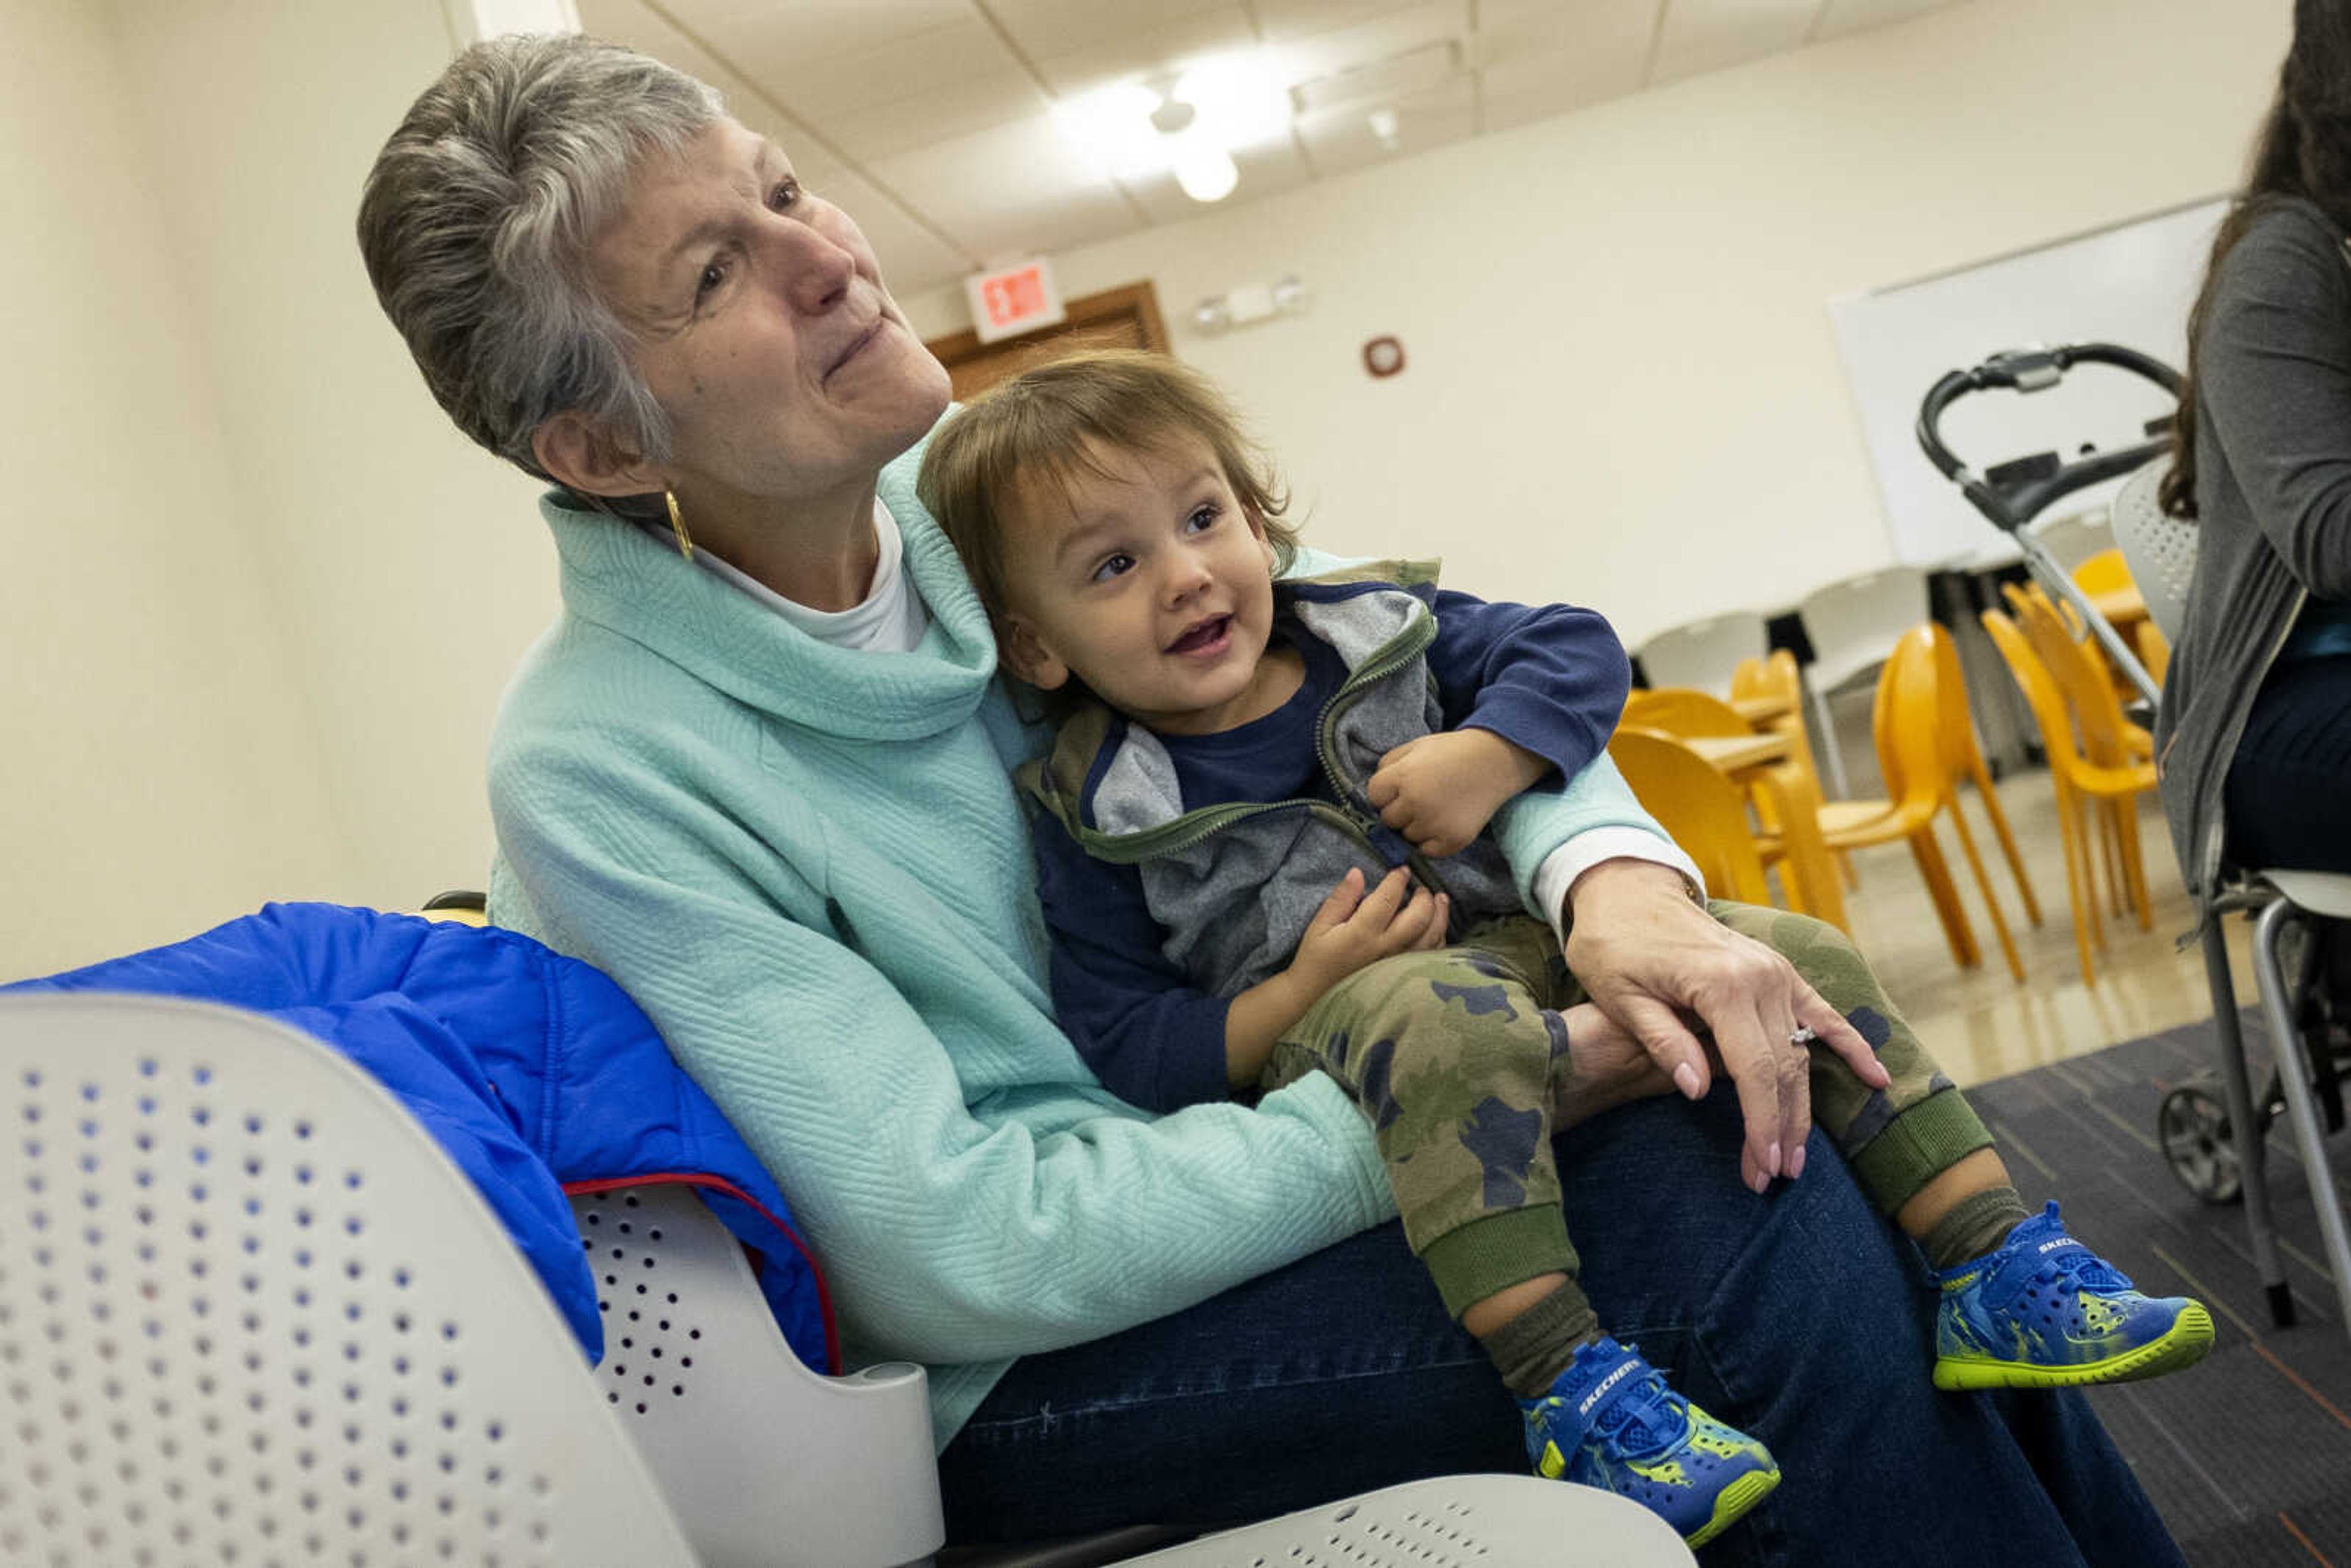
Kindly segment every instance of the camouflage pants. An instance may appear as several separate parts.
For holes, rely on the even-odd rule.
[[[1371,1123],[1408,1237],[1454,1314],[1507,1286],[1554,1270],[1574,1276],[1577,1259],[1566,1232],[1552,1146],[1552,1104],[1573,1073],[1562,1010],[1584,999],[1546,925],[1520,916],[1475,928],[1459,946],[1384,959],[1332,988],[1274,1049],[1262,1082],[1269,1090],[1321,1070],[1344,1086]],[[1814,1050],[1810,1078],[1813,1121],[1834,1139],[1877,1207],[1891,1216],[1933,1176],[1991,1140],[1968,1103],[1926,1052],[1850,942],[1834,928],[1803,915],[1716,900],[1709,911],[1728,926],[1772,946],[1868,1040],[1892,1079],[1885,1091],[1868,1088],[1831,1051]]]

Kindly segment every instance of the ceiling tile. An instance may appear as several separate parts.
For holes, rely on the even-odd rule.
[[[1141,225],[1134,209],[1080,150],[1071,147],[1050,117],[1040,116],[878,160],[871,167],[872,176],[968,253],[987,261],[1040,251],[1061,250],[1135,231]]]
[[[773,33],[780,28],[791,54],[812,60],[865,52],[915,35],[974,17],[971,0],[664,0],[664,7],[681,24],[723,50],[747,26]]]
[[[1368,124],[1368,110],[1375,105],[1339,110],[1299,120],[1297,127],[1314,172],[1323,178],[1378,163],[1392,162],[1469,136],[1473,131],[1473,82],[1466,77],[1388,105],[1397,115],[1397,147],[1394,152],[1384,149]]]
[[[1196,15],[1229,5],[1233,0],[981,0],[984,6],[1030,59],[1077,54],[1167,28]]]
[[[1414,0],[1253,0],[1252,9],[1267,41],[1289,40],[1362,24],[1381,15],[1412,7]]]
[[[1614,58],[1634,46],[1645,54],[1653,39],[1667,0],[1579,0],[1569,5],[1555,0],[1480,0],[1474,55],[1480,64],[1500,64],[1526,57],[1556,53],[1600,51]]]
[[[1823,0],[1670,0],[1651,81],[1661,83],[1746,62],[1801,46],[1821,9]]]
[[[1026,73],[1007,73],[976,78],[917,99],[815,117],[818,131],[850,156],[865,162],[1048,112],[1050,101]]]
[[[760,81],[792,112],[817,120],[907,102],[954,89],[972,80],[1025,75],[1024,68],[987,24],[975,16],[857,53],[817,60],[796,53],[790,12],[778,10],[737,24],[712,40],[738,69]]]
[[[1368,21],[1288,41],[1273,50],[1285,79],[1295,82],[1341,74],[1447,40],[1468,37],[1468,0],[1425,0],[1420,4],[1389,11]]]
[[[1477,55],[1485,64],[1480,75],[1483,128],[1491,132],[1567,112],[1638,90],[1643,83],[1662,0],[1587,0],[1569,13],[1545,0],[1523,0],[1517,4],[1483,0]]]
[[[1955,0],[1826,0],[1826,9],[1813,36],[1815,42],[1909,18],[1952,5]]]
[[[1206,56],[1256,48],[1259,41],[1246,11],[1238,5],[1228,5],[1191,15],[1167,25],[1071,51],[1031,57],[1053,91],[1064,98],[1074,97],[1115,80],[1168,73],[1177,67]]]
[[[1154,225],[1179,223],[1228,207],[1279,195],[1303,187],[1312,175],[1291,139],[1285,136],[1258,146],[1237,151],[1233,156],[1240,177],[1233,193],[1219,204],[1201,204],[1185,194],[1171,174],[1158,174],[1146,179],[1124,181],[1125,188]]]

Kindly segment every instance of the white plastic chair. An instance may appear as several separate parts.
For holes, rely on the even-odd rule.
[[[2255,1116],[2220,915],[2243,910],[2255,920],[2252,956],[2261,1005],[2303,1170],[2309,1184],[2341,1312],[2338,1322],[2351,1332],[2351,1236],[2326,1155],[2319,1112],[2297,1048],[2296,987],[2285,974],[2283,957],[2292,933],[2313,916],[2351,921],[2351,876],[2308,872],[2223,868],[2221,887],[2204,891],[2200,922],[2205,962],[2220,1041],[2225,1100],[2256,1261],[2276,1324],[2291,1324],[2294,1313],[2274,1237],[2266,1182],[2263,1140],[2266,1116]],[[2145,465],[2127,480],[2112,507],[2114,535],[2158,628],[2177,643],[2182,628],[2196,555],[2197,525],[2163,513],[2155,497],[2168,459]]]
[[[176,999],[80,994],[0,997],[0,1089],[7,1128],[0,1160],[0,1561],[123,1565],[294,1561],[659,1568],[695,1561],[661,1491],[591,1381],[573,1337],[491,1211],[402,1106],[368,1077],[307,1037],[256,1016]]]
[[[1593,1568],[1657,1568],[1695,1564],[1696,1559],[1669,1526],[1640,1506],[1610,1493],[1520,1476],[1464,1476],[1406,1483],[1132,1559],[1128,1563],[1163,1568],[1489,1568],[1489,1564],[1589,1565]]]
[[[687,1187],[670,1186],[625,1188],[572,1199],[607,1312],[607,1398],[634,1423],[644,1454],[709,1565],[809,1562],[836,1567],[894,1563],[935,1550],[944,1536],[920,1367],[876,1366],[845,1380],[817,1376],[786,1346],[733,1237]],[[1669,1566],[1694,1561],[1674,1532],[1647,1511],[1604,1493],[1518,1476],[1425,1479],[1120,1562],[1192,1565],[1233,1563],[1434,1565],[1447,1562]],[[1093,1542],[966,1554],[963,1561],[1002,1568],[1034,1563],[1104,1562],[1089,1545],[1114,1547],[1123,1531]],[[811,1463],[828,1473],[778,1489],[786,1472]],[[900,1445],[892,1465],[883,1445],[893,1432]],[[674,1377],[701,1378],[675,1396]],[[823,1448],[864,1456],[844,1464]]]
[[[1738,611],[1679,625],[1656,633],[1634,651],[1652,687],[1692,687],[1727,697],[1734,672],[1742,659],[1764,657],[1769,649],[1766,618],[1754,611]]]
[[[2116,544],[2115,534],[2109,515],[2105,509],[2095,508],[2037,520],[2029,526],[2033,536],[2069,574],[2083,562]]]
[[[839,1379],[812,1372],[786,1343],[736,1238],[687,1186],[670,1183],[574,1196],[570,1203],[597,1281],[607,1345],[594,1376],[634,1439],[707,1568],[803,1563],[831,1568],[887,1568],[930,1556],[946,1540],[923,1368],[907,1363],[875,1365]]]
[[[1872,679],[1905,632],[1929,617],[1926,571],[1913,566],[1895,566],[1844,579],[1814,590],[1799,601],[1798,611],[1814,657],[1804,672],[1834,795],[1844,799],[1850,795],[1830,698],[1841,691]]]
[[[10,1133],[0,1152],[0,1561],[112,1565],[285,1560],[650,1568],[751,1563],[861,1568],[926,1559],[944,1538],[922,1369],[887,1365],[837,1380],[810,1373],[788,1348],[731,1234],[685,1186],[649,1185],[574,1197],[606,1317],[606,1357],[595,1370],[474,1187],[392,1096],[327,1048],[264,1017],[179,999],[81,993],[0,996],[0,1080]],[[1465,1477],[1416,1482],[1207,1538],[1141,1559],[1154,1563],[1573,1564],[1667,1568],[1696,1561],[1668,1527],[1625,1499],[1523,1477]]]

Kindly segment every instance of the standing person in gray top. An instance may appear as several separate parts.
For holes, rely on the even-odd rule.
[[[2232,865],[2351,872],[2351,0],[2296,0],[2294,39],[2283,66],[2279,97],[2260,135],[2247,187],[2220,227],[2189,328],[2189,384],[2181,398],[2173,467],[2159,494],[2166,511],[2200,522],[2196,569],[2157,725],[2163,794],[2182,868],[2191,887],[2210,891],[2225,857]]]

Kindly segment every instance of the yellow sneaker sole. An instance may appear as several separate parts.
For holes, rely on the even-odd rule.
[[[1980,1357],[1939,1356],[1932,1371],[1934,1386],[1949,1392],[2006,1387],[2043,1388],[2084,1385],[2143,1379],[2180,1370],[2202,1359],[2212,1344],[2214,1331],[2210,1312],[2199,1303],[2190,1303],[2166,1334],[2126,1354],[2105,1361],[2068,1366],[2041,1366]]]
[[[1687,1543],[1694,1549],[1709,1542],[1755,1506],[1781,1482],[1781,1472],[1774,1470],[1751,1472],[1732,1482],[1717,1497],[1710,1520],[1697,1531],[1686,1537]]]

